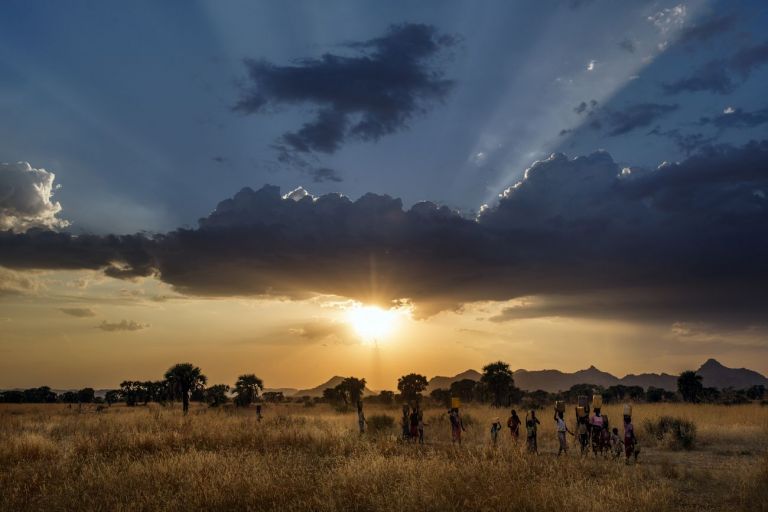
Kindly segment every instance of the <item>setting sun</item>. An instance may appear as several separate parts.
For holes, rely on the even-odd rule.
[[[356,305],[347,310],[346,320],[360,338],[368,342],[377,342],[389,336],[395,328],[399,320],[399,311],[392,309],[384,309],[374,306],[368,306]]]

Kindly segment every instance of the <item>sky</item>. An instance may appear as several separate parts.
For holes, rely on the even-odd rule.
[[[402,374],[451,375],[501,358],[515,368],[577,370],[592,365],[613,373],[676,372],[697,367],[708,358],[768,373],[768,327],[765,312],[768,276],[768,36],[768,7],[762,1],[612,1],[356,2],[26,2],[11,0],[0,8],[0,387],[115,387],[121,380],[158,378],[174,362],[193,361],[215,382],[233,383],[238,374],[255,371],[271,387],[311,387],[334,375],[364,376],[373,388],[391,388]]]

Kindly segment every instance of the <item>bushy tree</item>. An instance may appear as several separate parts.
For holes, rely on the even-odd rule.
[[[245,374],[238,377],[234,388],[236,405],[241,406],[247,406],[256,401],[264,386],[263,381],[254,374]]]
[[[207,377],[203,375],[201,369],[190,363],[181,363],[173,366],[167,370],[164,376],[175,396],[181,396],[183,407],[183,413],[187,415],[189,408],[189,400],[191,391],[203,388],[207,381]]]
[[[118,402],[120,398],[120,391],[118,390],[108,390],[105,394],[105,402],[110,406],[114,403]]]
[[[366,384],[366,379],[359,379],[355,377],[348,377],[341,380],[343,381],[336,386],[338,393],[345,405],[355,404],[361,400]]]
[[[403,376],[398,379],[397,387],[404,401],[409,402],[416,402],[420,401],[422,397],[422,392],[428,387],[428,381],[426,377],[419,374],[412,373]]]
[[[508,407],[511,403],[520,399],[521,394],[514,384],[513,372],[510,369],[508,364],[500,361],[489,364],[483,367],[483,373],[480,381],[487,386],[492,398],[492,405],[496,407]]]
[[[262,396],[265,402],[271,402],[276,403],[283,402],[285,399],[284,393],[281,391],[272,391],[268,392],[264,392]]]
[[[436,402],[442,406],[446,407],[450,407],[451,397],[451,391],[444,389],[435,389],[430,393],[430,397]]]
[[[229,400],[228,394],[230,387],[225,384],[218,384],[207,387],[204,391],[204,401],[210,405],[208,406],[215,407],[224,404]]]
[[[77,392],[78,402],[81,403],[90,403],[94,402],[95,392],[93,388],[86,387],[82,389]]]
[[[758,400],[762,399],[765,395],[766,391],[766,387],[763,385],[754,385],[746,390],[746,395],[749,399],[754,400]]]
[[[686,371],[681,373],[677,380],[678,390],[684,401],[689,402],[696,403],[701,401],[703,397],[703,390],[702,377],[693,371]]]

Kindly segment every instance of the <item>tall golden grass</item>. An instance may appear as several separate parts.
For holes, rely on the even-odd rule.
[[[571,453],[558,459],[551,412],[541,411],[540,456],[525,454],[506,432],[494,449],[488,432],[493,417],[500,416],[505,422],[508,411],[472,406],[464,411],[470,423],[461,448],[451,444],[448,421],[442,409],[426,410],[426,446],[400,442],[396,427],[383,433],[359,435],[354,414],[337,414],[325,405],[306,409],[297,404],[266,406],[264,420],[258,423],[252,410],[214,409],[194,404],[190,415],[183,417],[179,408],[113,406],[101,412],[56,405],[0,405],[0,510],[318,510],[464,510],[576,510],[580,511],[768,510],[768,407],[667,404],[635,406],[634,418],[642,450],[638,464],[628,466],[619,460],[580,456],[570,437]],[[642,422],[665,414],[693,420],[699,429],[698,446],[692,451],[675,451],[644,437]],[[369,407],[366,414],[388,414],[398,419],[399,410]],[[614,423],[622,417],[619,406],[604,409]]]

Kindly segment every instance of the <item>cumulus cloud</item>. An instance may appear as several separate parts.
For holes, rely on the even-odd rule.
[[[265,113],[270,107],[308,105],[315,108],[315,117],[295,131],[285,133],[276,145],[284,161],[295,157],[296,153],[334,153],[348,139],[372,141],[404,129],[413,117],[428,110],[432,103],[443,100],[453,86],[453,81],[445,79],[438,57],[457,42],[454,37],[441,34],[432,26],[421,24],[392,25],[383,36],[362,42],[348,42],[343,45],[352,55],[325,54],[318,58],[307,58],[290,65],[279,65],[263,60],[249,59],[245,60],[249,81],[234,109],[247,114]]]
[[[709,61],[689,75],[674,82],[668,83],[662,85],[665,92],[671,95],[686,92],[692,92],[705,91],[720,94],[728,94],[732,92],[742,83],[747,80],[754,70],[768,63],[768,41],[760,44],[744,48],[740,50],[728,58]]]
[[[36,169],[26,162],[19,162],[14,164],[0,163],[0,230],[10,230],[21,232],[34,227],[53,229],[67,226],[68,222],[57,217],[61,210],[61,205],[51,200],[54,189],[54,174],[43,169]]]
[[[99,329],[109,332],[126,331],[136,331],[145,329],[149,327],[149,324],[142,323],[132,320],[126,320],[124,319],[118,322],[111,322],[103,321],[98,326]]]
[[[497,204],[484,208],[476,219],[467,219],[444,207],[423,201],[406,210],[399,199],[369,193],[354,201],[341,195],[282,194],[277,187],[247,188],[223,202],[194,229],[181,229],[153,237],[79,237],[33,230],[24,234],[0,234],[0,264],[17,268],[45,268],[80,265],[86,268],[101,267],[117,277],[154,274],[183,294],[207,296],[260,296],[302,298],[323,294],[382,304],[408,298],[422,316],[473,301],[506,300],[523,297],[611,297],[605,292],[650,304],[648,316],[664,317],[664,321],[694,321],[720,310],[722,317],[762,320],[768,292],[761,284],[768,279],[768,237],[765,230],[768,225],[768,141],[738,147],[708,146],[681,162],[662,165],[656,169],[623,168],[604,151],[572,159],[558,153],[531,166],[521,181],[505,191]],[[561,301],[549,303],[564,311],[574,306]],[[601,304],[591,300],[594,310]]]
[[[96,312],[90,308],[58,308],[61,312],[67,315],[76,317],[81,318],[92,317],[96,316]]]

